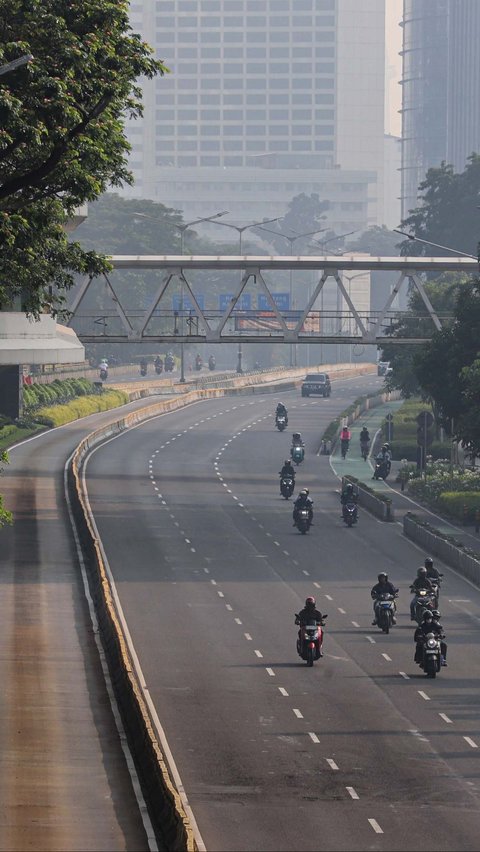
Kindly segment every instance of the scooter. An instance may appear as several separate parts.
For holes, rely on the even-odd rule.
[[[290,454],[293,461],[298,465],[304,460],[304,448],[300,445],[295,445],[291,447]]]
[[[388,459],[376,458],[375,461],[375,467],[373,475],[373,479],[377,480],[381,479],[385,480],[390,473],[391,465]]]
[[[342,509],[342,516],[344,521],[347,525],[349,527],[353,526],[353,524],[357,523],[358,517],[358,511],[357,504],[353,502],[348,502],[343,504]]]
[[[108,378],[108,371],[106,368],[101,368],[103,369],[100,369],[100,378],[103,382],[104,381]]]
[[[368,456],[370,448],[370,441],[362,441],[360,444],[361,450],[361,454],[364,461],[367,461]]]
[[[216,361],[215,356],[211,355],[210,354],[208,361],[208,366],[211,371],[212,371],[215,369],[216,365]]]
[[[395,600],[395,596],[385,591],[377,596],[374,607],[376,621],[379,628],[386,634],[388,634],[390,629],[393,624],[396,610],[394,600]]]
[[[297,652],[302,659],[306,661],[308,667],[312,667],[315,660],[317,660],[322,656],[323,634],[324,621],[328,616],[324,614],[321,622],[313,621],[306,624],[301,624],[299,615],[295,613],[295,624],[300,626],[300,635],[297,641]]]
[[[162,373],[163,369],[163,363],[161,359],[159,359],[155,361],[155,370],[156,374],[160,375]]]
[[[306,534],[310,528],[311,522],[310,510],[307,508],[300,508],[297,513],[296,524],[299,531],[302,535]]]
[[[280,481],[280,492],[283,497],[287,500],[291,497],[294,491],[295,486],[295,482],[294,477],[290,476],[288,477],[282,477]]]
[[[424,614],[427,609],[433,611],[436,607],[436,598],[434,592],[427,589],[420,589],[416,590],[413,586],[409,588],[415,594],[415,604],[414,609],[415,619],[419,625],[422,623]]]
[[[421,667],[429,678],[435,678],[440,671],[441,667],[441,643],[439,637],[433,633],[429,633],[423,638],[422,649],[422,660],[420,664]]]
[[[141,365],[140,368],[140,375],[142,376],[146,376],[147,372],[147,365]]]
[[[275,424],[278,430],[281,432],[285,429],[287,424],[285,415],[277,415]]]

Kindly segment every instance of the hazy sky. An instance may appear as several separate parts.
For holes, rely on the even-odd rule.
[[[400,137],[401,129],[401,116],[397,113],[401,106],[401,88],[398,82],[401,77],[401,58],[398,54],[402,46],[402,29],[398,24],[402,17],[403,7],[403,0],[386,0],[386,54],[387,76],[386,125],[386,131]]]

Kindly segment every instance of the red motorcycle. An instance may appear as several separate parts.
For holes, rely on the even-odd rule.
[[[318,660],[322,655],[323,635],[324,619],[329,616],[323,615],[322,621],[313,621],[306,623],[301,623],[298,614],[295,615],[295,624],[300,625],[299,636],[297,640],[297,651],[300,657],[306,661],[308,667],[313,666],[314,660]]]

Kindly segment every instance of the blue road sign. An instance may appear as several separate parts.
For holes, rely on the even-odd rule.
[[[183,311],[195,311],[195,307],[193,303],[188,295],[184,295],[183,300]],[[180,311],[181,309],[182,297],[178,294],[174,295],[172,300],[173,306],[173,310]],[[204,302],[205,298],[203,294],[196,295],[196,299],[201,310],[204,311]]]
[[[252,308],[251,306],[252,302],[251,298],[251,294],[247,293],[243,293],[240,297],[240,299],[236,302],[234,310],[250,311]],[[235,294],[223,294],[219,296],[219,311],[224,312],[230,304]]]
[[[282,292],[284,293],[271,293],[276,306],[281,311],[289,310],[290,304],[290,297],[289,293]],[[265,294],[258,294],[258,310],[267,311],[271,311],[272,309],[270,303]]]

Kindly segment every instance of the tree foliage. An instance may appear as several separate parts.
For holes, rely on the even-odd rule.
[[[0,493],[0,528],[5,525],[12,523],[12,516],[11,512],[6,509],[3,504],[3,498]],[[6,451],[0,451],[0,463],[7,464],[9,463],[8,455]],[[0,474],[2,473],[2,469],[0,466]]]
[[[470,448],[475,456],[480,454],[480,340],[479,336],[480,320],[480,284],[476,282],[465,286],[458,290],[455,308],[455,321],[449,326],[435,333],[430,343],[414,356],[414,369],[421,387],[435,402],[441,413],[441,421],[449,430],[453,420],[453,434]]]
[[[0,60],[2,64],[28,53],[34,57],[29,64],[0,77],[0,303],[7,304],[17,295],[21,295],[24,309],[34,312],[51,307],[55,310],[62,302],[62,293],[71,285],[74,272],[96,272],[105,267],[105,261],[74,242],[68,242],[63,226],[76,207],[99,196],[109,186],[119,186],[132,180],[127,164],[128,144],[123,129],[124,117],[137,118],[142,112],[139,87],[135,82],[139,76],[151,77],[166,70],[163,64],[154,59],[150,49],[129,27],[127,0],[0,0]],[[59,291],[53,302],[49,290],[53,285],[53,292]]]
[[[278,254],[286,254],[290,252],[290,242],[286,237],[293,238],[296,234],[301,235],[311,233],[310,237],[299,238],[293,242],[293,251],[295,255],[307,254],[311,253],[310,245],[314,239],[320,242],[330,236],[334,236],[334,232],[328,229],[325,222],[325,212],[329,207],[329,202],[320,200],[319,195],[315,193],[308,195],[302,193],[293,198],[289,204],[287,212],[278,222],[271,223],[256,229],[251,229],[265,242],[273,246]],[[314,232],[318,232],[315,237]]]
[[[397,234],[391,231],[385,226],[372,226],[365,231],[356,239],[348,244],[348,251],[352,253],[360,252],[370,254],[376,257],[394,257],[399,255],[399,247],[401,239]]]
[[[478,208],[480,189],[480,154],[473,154],[469,157],[465,170],[461,173],[455,173],[452,166],[444,162],[438,167],[429,169],[424,180],[419,187],[421,205],[402,221],[402,229],[422,239],[476,256],[479,236],[480,216]],[[452,252],[445,251],[406,239],[401,245],[401,255],[452,256]]]

